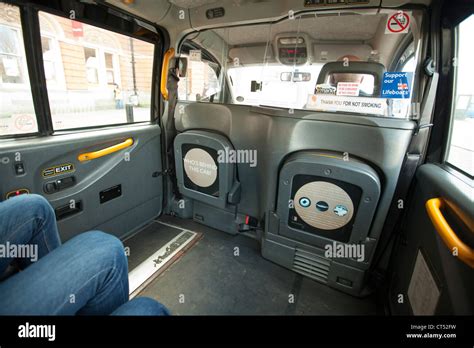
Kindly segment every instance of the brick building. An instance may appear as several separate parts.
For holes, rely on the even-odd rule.
[[[138,107],[149,107],[150,101],[154,44],[149,43],[76,21],[41,12],[39,15],[45,75],[46,76],[51,109],[53,114],[65,114],[75,112],[103,110],[115,108],[117,98],[124,104],[131,103]],[[19,12],[4,4],[0,4],[0,89],[2,93],[2,106],[0,106],[0,116],[20,112],[31,112],[31,103],[19,102],[26,97],[30,89],[20,24]]]

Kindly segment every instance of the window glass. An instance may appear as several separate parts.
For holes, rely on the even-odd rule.
[[[98,84],[99,81],[98,76],[98,71],[99,67],[96,49],[88,48],[84,47],[84,53],[86,72],[86,77],[89,84]]]
[[[210,101],[212,97],[218,94],[221,90],[219,81],[216,72],[217,66],[213,63],[205,60],[199,61],[189,60],[188,63],[186,77],[181,78],[178,88],[178,95],[180,100],[193,101]],[[186,57],[188,55],[182,55]]]
[[[25,56],[19,8],[8,4],[0,3],[0,135],[12,135],[38,132],[38,128],[34,109]]]
[[[474,55],[474,47],[472,44],[472,34],[474,31],[474,15],[472,15],[460,24],[458,32],[458,54],[455,60],[456,76],[455,92],[453,110],[453,118],[451,132],[451,138],[448,152],[447,161],[451,164],[462,170],[469,175],[474,176],[474,85],[472,81],[474,74],[474,67],[472,63],[472,58]]]
[[[319,73],[323,64],[314,64],[314,65],[294,70],[285,66],[275,65],[267,66],[262,70],[262,66],[236,67],[229,68],[228,73],[230,77],[234,103],[248,105],[258,105],[282,107],[292,107],[303,108],[306,103],[307,95],[306,91],[314,91]],[[289,73],[299,77],[300,73],[306,73],[310,80],[296,78],[286,80],[281,78],[282,73],[285,75]],[[251,85],[253,81],[257,81],[256,77],[261,77],[264,82],[259,89],[252,91]]]
[[[407,60],[404,64],[402,68],[402,71],[405,72],[410,72],[415,71],[416,67],[415,57],[412,56],[412,57]]]
[[[422,12],[383,10],[377,14],[359,9],[357,12],[345,12],[326,14],[311,13],[295,14],[272,24],[263,24],[205,30],[191,35],[187,47],[201,48],[203,52],[190,55],[193,59],[210,54],[220,63],[224,77],[219,80],[229,88],[220,87],[224,91],[231,94],[222,99],[236,104],[267,106],[294,109],[306,109],[316,111],[354,113],[386,117],[409,118],[411,114],[413,86],[416,80],[416,60],[421,40],[417,26],[421,22]],[[408,61],[398,71],[389,71],[387,67],[394,66],[393,57],[407,39],[413,42]]]
[[[53,40],[47,37],[42,36],[41,39],[42,50],[44,65],[45,75],[47,82],[57,82],[57,76],[56,72],[57,66],[56,58],[57,53],[55,52],[55,48],[53,44]]]
[[[147,121],[151,119],[150,109],[153,68],[154,45],[150,43],[76,21],[46,13],[41,11],[39,14],[45,75],[48,82],[47,88],[54,130],[58,130]]]
[[[1,25],[0,30],[0,34],[2,38],[0,42],[0,52],[2,55],[3,70],[2,68],[2,82],[7,83],[24,83],[24,73],[21,68],[22,55],[20,51],[19,40],[20,42],[19,34],[19,30]]]
[[[114,85],[115,83],[115,75],[113,59],[113,54],[109,53],[105,53],[105,65],[107,77],[107,84],[111,84]]]

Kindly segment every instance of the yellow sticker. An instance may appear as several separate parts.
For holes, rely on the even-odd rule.
[[[65,163],[65,164],[58,165],[47,168],[42,171],[42,176],[45,178],[54,176],[66,173],[75,171],[75,168],[73,164],[69,163]]]

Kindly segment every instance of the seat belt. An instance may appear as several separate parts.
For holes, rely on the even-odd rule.
[[[381,235],[381,239],[375,253],[371,269],[372,276],[377,284],[384,280],[395,242],[395,237],[400,233],[401,222],[404,215],[409,197],[409,190],[412,184],[417,168],[424,162],[431,129],[439,78],[439,73],[433,72],[427,87],[427,93],[421,108],[421,114],[409,146],[401,169],[399,178],[392,201]],[[399,207],[403,204],[402,208]]]

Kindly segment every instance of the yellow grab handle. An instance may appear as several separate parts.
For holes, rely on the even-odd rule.
[[[124,142],[102,149],[97,151],[85,153],[78,156],[78,160],[81,162],[99,158],[124,149],[133,145],[133,140],[132,138],[127,138]]]
[[[161,82],[160,89],[164,99],[168,100],[169,95],[167,87],[168,74],[169,70],[169,63],[175,52],[174,48],[169,48],[166,52],[163,59],[163,63],[161,77]]]
[[[460,240],[454,231],[453,231],[444,217],[440,209],[444,206],[444,201],[440,198],[434,198],[427,201],[425,205],[428,214],[436,230],[451,252],[456,248],[459,259],[461,260],[472,268],[474,268],[474,250]]]

